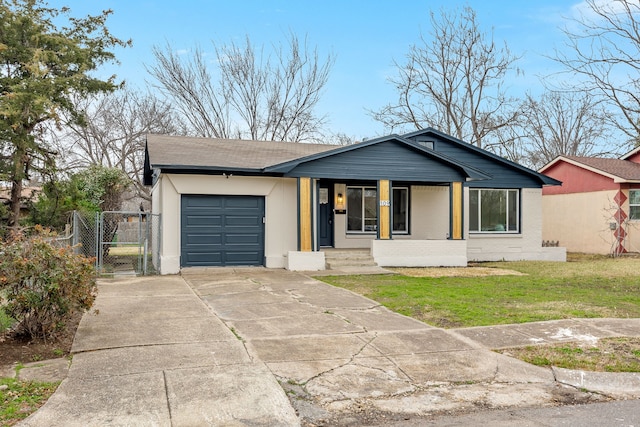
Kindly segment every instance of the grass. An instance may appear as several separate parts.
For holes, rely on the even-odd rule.
[[[25,418],[46,402],[46,401],[55,390],[59,383],[24,382],[8,378],[0,378],[0,425],[7,426],[11,426],[16,424],[21,420]]]
[[[14,323],[14,319],[13,319],[6,314],[1,305],[0,308],[0,335]]]
[[[603,338],[594,343],[565,343],[559,344],[530,346],[501,350],[499,352],[522,360],[535,365],[548,367],[553,366],[570,369],[578,369],[605,372],[640,372],[640,337],[616,337],[614,338]]]
[[[468,273],[475,267],[460,269],[460,275],[451,275],[451,269],[445,269],[448,275],[438,278],[438,269],[430,269],[430,277],[412,277],[400,274],[376,275],[327,276],[317,278],[333,285],[349,289],[379,302],[392,310],[439,327],[458,327],[481,326],[560,319],[564,318],[631,317],[640,317],[640,280],[638,276],[639,258],[611,258],[603,256],[572,254],[567,263],[526,261],[516,262],[482,263],[482,268],[507,269],[515,271],[520,275],[473,276]]]

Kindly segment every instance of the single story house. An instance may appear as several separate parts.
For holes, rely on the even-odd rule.
[[[612,254],[616,255],[628,252],[640,252],[640,146],[617,159],[592,157],[560,156],[541,168],[540,172],[563,182],[562,187],[544,187],[543,192],[543,239],[558,241],[570,251],[589,253]]]
[[[237,266],[254,265],[295,270],[317,270],[325,268],[324,248],[367,248],[379,266],[466,266],[469,260],[566,260],[564,248],[542,248],[542,187],[560,182],[433,129],[429,128],[400,136],[391,135],[346,146],[298,143],[212,139],[156,135],[147,135],[144,176],[145,184],[152,186],[152,212],[161,215],[161,248],[156,261],[162,274],[171,274],[191,266]]]

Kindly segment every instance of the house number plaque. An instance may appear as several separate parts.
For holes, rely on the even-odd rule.
[[[388,200],[380,200],[380,206],[390,206],[390,201]]]

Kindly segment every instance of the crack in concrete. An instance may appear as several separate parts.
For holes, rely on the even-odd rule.
[[[172,426],[173,426],[173,415],[172,413],[170,399],[169,394],[168,383],[166,373],[163,369],[162,374],[163,372],[163,378],[167,408],[169,415],[169,421]]]
[[[336,370],[346,366],[352,364],[357,356],[361,354],[364,350],[367,347],[378,337],[376,333],[369,341],[365,342],[361,348],[356,352],[352,355],[348,361],[344,363],[329,369],[321,372],[315,375],[304,382],[303,387],[311,381]],[[305,392],[309,392],[306,389],[305,387]]]

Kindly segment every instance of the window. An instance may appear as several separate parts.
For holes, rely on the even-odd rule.
[[[470,201],[469,224],[470,232],[510,233],[519,232],[519,194],[518,190],[486,189],[470,189],[469,194]]]
[[[375,233],[377,229],[378,200],[376,187],[347,187],[347,232],[356,233]],[[409,193],[408,188],[393,188],[393,233],[408,233],[408,203]]]
[[[356,232],[375,232],[377,229],[377,189],[374,187],[347,187],[347,231]]]
[[[408,226],[408,188],[393,188],[393,233],[406,234],[409,232]]]
[[[636,190],[629,190],[629,220],[640,220],[640,189]]]

